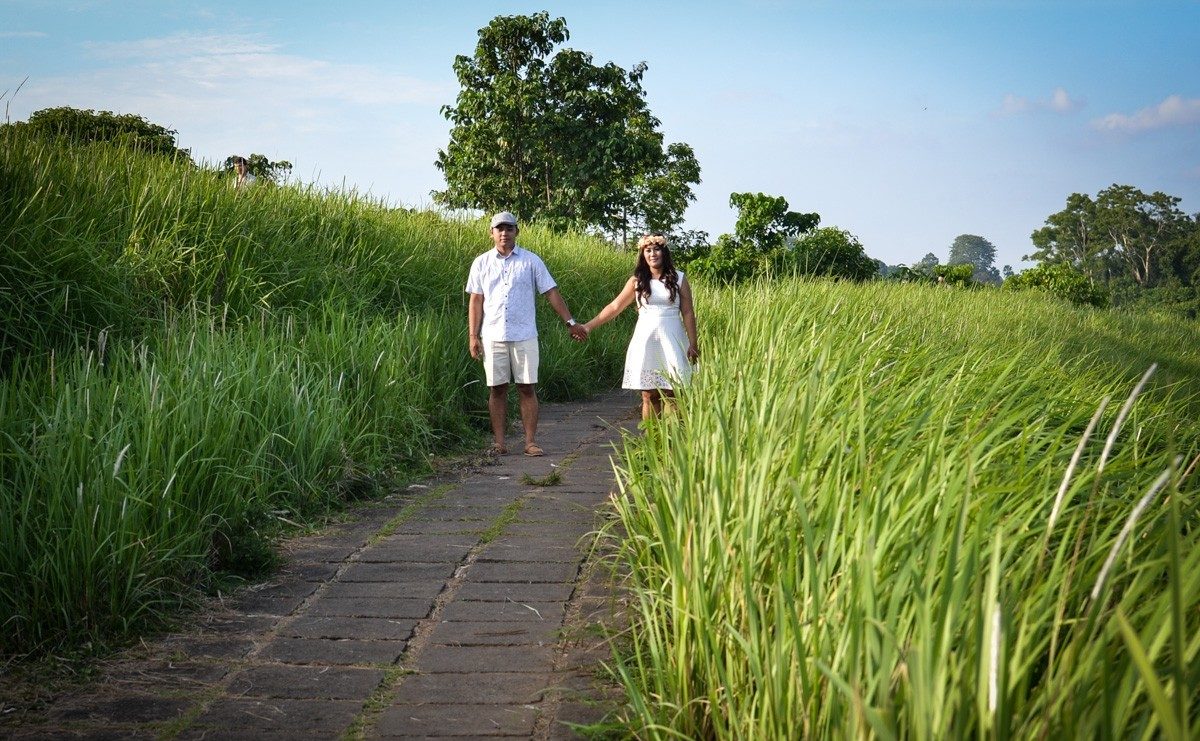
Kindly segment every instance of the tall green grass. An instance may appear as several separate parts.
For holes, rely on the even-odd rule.
[[[373,489],[377,481],[426,469],[429,456],[474,442],[487,424],[482,371],[467,355],[465,281],[471,258],[490,247],[485,224],[393,209],[353,194],[266,185],[241,193],[206,171],[108,146],[62,147],[0,130],[0,563],[0,656],[44,653],[104,642],[153,627],[223,572],[252,573],[270,564],[272,534]],[[568,301],[581,315],[609,301],[631,269],[632,260],[587,237],[527,229],[520,242],[543,255]],[[619,370],[625,337],[614,331],[583,346],[571,343],[557,318],[543,310],[541,386],[544,398],[569,398],[613,384]]]
[[[355,314],[396,315],[400,310],[466,312],[463,291],[471,258],[491,246],[484,222],[447,220],[433,213],[393,209],[360,194],[264,184],[248,190],[236,190],[213,172],[103,144],[70,148],[10,129],[0,129],[0,231],[4,252],[0,274],[0,361],[55,347],[74,348],[81,336],[103,331],[120,336],[139,336],[163,318],[164,309],[187,310],[194,304],[207,305],[224,319],[258,317],[264,310],[300,312],[333,301]],[[596,305],[611,299],[633,262],[592,238],[523,229],[519,242],[543,255],[570,303]]]
[[[6,625],[0,645],[9,652],[55,640],[80,641],[137,625],[158,603],[181,600],[213,570],[252,571],[266,558],[259,531],[276,532],[281,522],[299,522],[370,486],[370,475],[387,466],[416,465],[445,435],[467,435],[461,388],[474,379],[468,358],[446,356],[455,327],[446,319],[411,319],[398,327],[336,318],[302,338],[293,326],[253,325],[229,331],[193,323],[170,329],[150,344],[112,346],[56,365],[49,375],[15,374],[0,388],[0,417],[5,444],[0,459],[0,476],[11,495],[0,499],[0,606]]]
[[[619,670],[630,698],[625,719],[639,736],[667,738],[1184,738],[1200,733],[1200,540],[1198,533],[1200,331],[1194,326],[1074,309],[1033,296],[901,286],[784,282],[740,291],[696,290],[705,357],[692,387],[681,395],[681,418],[626,442],[618,511],[637,614]],[[1135,399],[1133,392],[1152,361],[1160,366]]]

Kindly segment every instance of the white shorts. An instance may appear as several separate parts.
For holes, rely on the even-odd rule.
[[[539,364],[539,351],[537,337],[528,340],[507,342],[503,341],[483,341],[483,359],[487,385],[491,387],[514,382],[518,384],[536,384]]]

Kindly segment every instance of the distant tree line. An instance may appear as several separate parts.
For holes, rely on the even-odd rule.
[[[1200,317],[1200,213],[1188,215],[1179,208],[1180,198],[1160,192],[1146,193],[1132,186],[1113,184],[1093,197],[1075,192],[1069,196],[1064,209],[1047,217],[1044,225],[1030,235],[1035,250],[1022,259],[1038,261],[1035,267],[1016,273],[1006,264],[1000,272],[994,267],[995,247],[984,238],[973,235],[959,235],[951,245],[948,262],[942,265],[935,254],[929,253],[910,266],[880,265],[880,273],[887,279],[950,283],[962,285],[1003,284],[1006,289],[1042,289],[1076,303],[1100,307],[1159,308],[1190,319]]]
[[[286,160],[272,161],[264,155],[256,153],[252,153],[245,157],[248,172],[260,181],[277,182],[286,179],[293,168],[292,163]],[[231,175],[236,172],[235,167],[235,161],[239,155],[230,155],[224,160],[221,170]]]
[[[942,264],[934,253],[930,252],[911,266],[880,264],[880,276],[891,280],[925,282],[965,286],[1000,285],[1005,278],[1013,274],[1012,267],[1005,265],[1002,272],[995,267],[996,248],[988,239],[977,235],[963,234],[956,237],[950,245],[947,262]]]
[[[31,113],[27,121],[10,123],[3,126],[25,131],[71,144],[84,144],[96,142],[109,142],[125,146],[136,151],[192,161],[190,150],[179,148],[175,138],[177,131],[150,122],[137,114],[117,114],[110,111],[84,110],[64,106],[44,109]]]

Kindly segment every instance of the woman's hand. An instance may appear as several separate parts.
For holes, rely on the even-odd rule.
[[[694,345],[689,344],[686,353],[688,358],[690,362],[694,363],[698,360],[700,353],[699,349]]]

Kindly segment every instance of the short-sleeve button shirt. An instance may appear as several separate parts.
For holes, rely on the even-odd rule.
[[[520,341],[537,338],[535,297],[557,286],[542,260],[536,255],[516,245],[506,258],[494,249],[476,257],[470,269],[465,290],[468,294],[483,294],[484,302],[481,338],[490,341]]]

